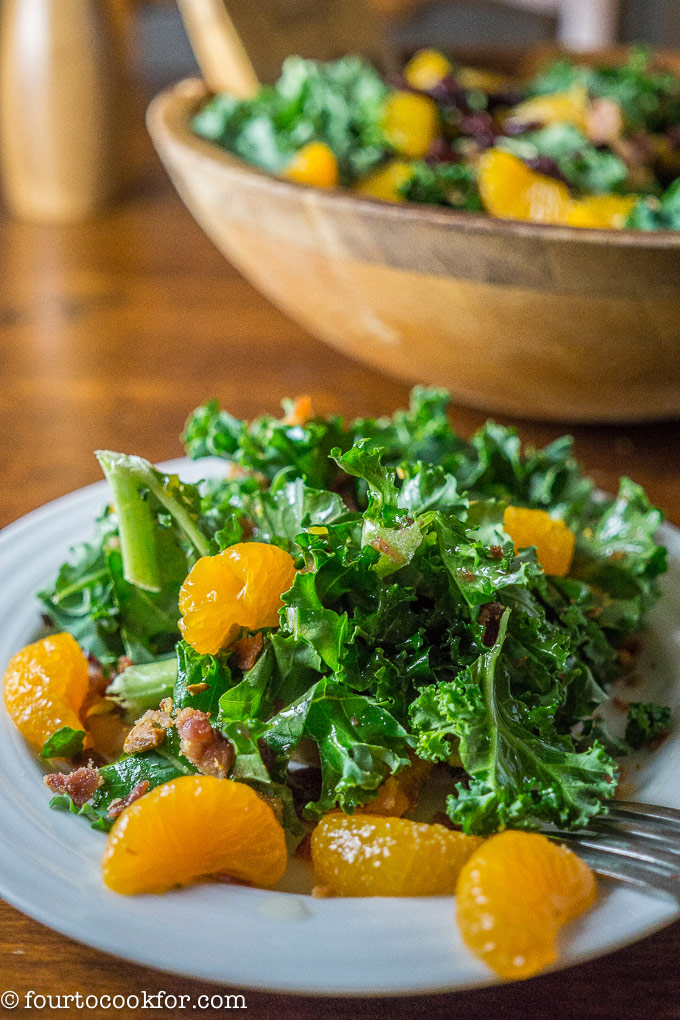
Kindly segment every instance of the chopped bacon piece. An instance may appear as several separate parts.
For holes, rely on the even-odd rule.
[[[91,799],[98,788],[104,783],[98,768],[93,768],[91,760],[87,766],[79,768],[69,774],[57,773],[46,775],[43,780],[46,786],[55,794],[68,794],[76,806],[81,807]]]
[[[226,778],[233,763],[235,755],[233,744],[211,726],[209,714],[190,708],[184,708],[178,714],[174,723],[181,739],[180,750],[198,769],[203,775],[211,775],[221,778]]]
[[[482,640],[485,647],[492,647],[496,642],[498,635],[501,621],[504,611],[503,605],[497,602],[492,602],[482,606],[479,615],[479,624],[485,628]]]
[[[168,710],[161,709],[157,710],[149,710],[142,715],[132,728],[125,739],[124,750],[126,754],[144,751],[158,747],[165,739],[166,731],[172,727],[173,722]]]
[[[148,780],[143,780],[136,785],[124,798],[113,800],[109,806],[107,814],[109,818],[114,819],[118,817],[124,809],[144,795],[148,790],[150,785]]]
[[[245,672],[252,668],[263,646],[263,638],[261,632],[252,636],[243,638],[235,642],[231,648],[235,658],[234,660],[239,669]]]

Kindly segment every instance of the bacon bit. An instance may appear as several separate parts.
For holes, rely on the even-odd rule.
[[[625,638],[622,644],[622,648],[624,648],[634,657],[639,656],[642,650],[643,644],[641,637],[638,635],[632,635]]]
[[[617,653],[617,659],[619,664],[623,670],[628,671],[632,668],[634,661],[633,655],[625,648],[620,648]]]
[[[311,861],[311,832],[305,834],[295,851],[295,855],[306,861]]]
[[[128,754],[154,749],[162,744],[165,738],[167,730],[172,727],[173,723],[170,713],[162,708],[158,710],[147,710],[134,725],[126,737],[124,744],[124,752]]]
[[[81,807],[91,799],[98,788],[102,785],[104,781],[100,774],[99,769],[94,768],[90,759],[87,766],[81,767],[69,774],[57,773],[46,775],[43,780],[44,784],[55,794],[67,794],[77,807]]]
[[[504,608],[499,602],[492,602],[482,606],[479,615],[479,622],[481,626],[485,628],[482,639],[483,643],[487,647],[491,647],[495,644],[498,637],[500,622],[503,616]]]
[[[95,656],[88,655],[88,672],[89,686],[88,699],[93,699],[103,694],[109,682],[99,661]]]
[[[601,615],[602,611],[602,607],[597,606],[599,607],[595,607],[586,614],[589,618],[593,619],[597,619]]]
[[[492,558],[498,560],[503,558],[503,548],[499,545],[491,545],[489,552]]]
[[[255,663],[260,652],[263,646],[263,638],[261,632],[252,636],[243,638],[235,642],[232,646],[232,651],[235,657],[235,662],[238,668],[245,672],[251,669]]]
[[[286,425],[297,426],[303,426],[316,416],[312,404],[310,395],[303,395],[295,399],[292,409],[282,418],[282,423]]]
[[[150,784],[148,780],[142,780],[123,798],[119,798],[112,801],[108,809],[107,814],[110,819],[115,819],[121,814],[123,810],[147,793]]]
[[[461,568],[458,572],[462,577],[470,583],[474,582],[476,579],[476,575],[465,568]]]
[[[613,696],[611,700],[611,705],[618,710],[627,712],[629,707],[629,703],[617,696]]]
[[[622,550],[618,550],[611,553],[607,559],[611,562],[619,562],[625,558],[625,554]]]
[[[185,708],[178,713],[175,724],[181,739],[180,750],[198,769],[201,774],[215,776],[219,778],[226,778],[235,758],[234,745],[211,726],[208,714],[191,708]]]
[[[659,749],[659,747],[663,744],[670,734],[670,729],[657,734],[649,743],[648,746],[649,750],[653,752]]]
[[[238,519],[238,523],[242,530],[242,541],[253,536],[255,529],[253,521],[241,515]]]
[[[440,811],[436,813],[432,818],[432,824],[436,824],[441,825],[452,831],[460,830],[460,826],[455,825],[445,813]]]
[[[187,685],[186,690],[192,697],[208,689],[209,685],[205,682],[200,682],[193,684]]]
[[[121,673],[134,664],[133,659],[126,655],[118,657],[117,663],[116,672]]]
[[[634,672],[629,674],[624,678],[623,678],[622,682],[625,687],[630,689],[638,687],[643,683],[643,679],[639,673]]]
[[[403,558],[384,538],[378,537],[369,543],[371,546],[397,563],[402,563]]]
[[[317,885],[312,888],[311,894],[313,898],[332,898],[334,894],[333,893],[331,887],[326,885]]]

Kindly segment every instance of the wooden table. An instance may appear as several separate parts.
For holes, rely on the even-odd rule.
[[[0,219],[0,524],[5,524],[44,502],[99,478],[92,450],[98,447],[125,450],[158,460],[179,454],[178,435],[191,408],[213,394],[239,417],[276,409],[281,396],[310,393],[319,412],[388,413],[407,399],[407,389],[324,347],[265,302],[217,253],[185,211],[144,139],[140,110],[130,148],[134,177],[121,205],[98,221],[72,228],[35,227]],[[391,1000],[300,999],[247,992],[249,1017],[295,1020],[338,1018],[506,1018],[679,1018],[680,924],[659,934],[597,962],[519,985],[457,995]],[[70,941],[0,903],[0,988],[49,994],[129,994],[165,991],[194,996],[216,991],[210,986],[128,964]],[[577,451],[600,484],[611,489],[622,472],[643,483],[675,524],[680,524],[680,425],[673,424],[644,427],[576,429]],[[87,1017],[225,1016],[224,1009],[186,1012],[87,1010]],[[559,426],[526,424],[520,425],[525,439],[542,444],[560,434]],[[483,413],[455,408],[454,421],[466,434],[483,421]],[[30,1015],[75,1016],[77,1012],[49,1010]],[[1,1012],[0,1016],[20,1016],[21,1009]]]

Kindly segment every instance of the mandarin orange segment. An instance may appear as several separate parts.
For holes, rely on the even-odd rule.
[[[357,897],[376,896],[415,896],[448,895],[454,892],[461,867],[470,855],[483,842],[479,838],[452,831],[441,825],[412,822],[406,819],[365,814],[349,816],[335,811],[322,819],[313,832],[311,840],[312,861],[319,880],[337,895]]]
[[[236,612],[242,585],[224,560],[223,555],[201,557],[191,569],[180,590],[179,607],[182,617],[179,623],[180,630],[187,642],[198,652],[204,654],[216,654],[237,632]]]
[[[69,633],[60,633],[40,640],[27,646],[11,658],[4,675],[4,698],[7,711],[20,732],[36,750],[40,750],[47,739],[62,727],[83,730],[80,713],[89,689],[89,675],[87,659],[75,639]]]
[[[567,220],[567,225],[584,228],[622,229],[626,222],[636,203],[637,199],[634,195],[623,196],[611,195],[591,195],[579,200],[573,201]]]
[[[299,183],[324,188],[333,188],[338,185],[339,173],[337,158],[329,146],[322,142],[314,141],[306,144],[298,151],[283,171],[282,176],[287,179]]]
[[[524,123],[545,125],[557,123],[570,123],[586,134],[588,128],[590,103],[587,90],[581,86],[576,86],[568,91],[537,96],[528,99],[513,108],[510,115],[513,120]]]
[[[278,611],[282,605],[281,595],[291,587],[295,576],[295,566],[292,557],[281,548],[263,543],[239,543],[216,555],[199,559],[186,578],[180,592],[179,606],[182,617],[178,625],[186,641],[198,652],[204,654],[215,654],[235,638],[240,628],[255,630],[279,625]]]
[[[103,881],[111,890],[122,894],[159,893],[212,876],[226,876],[260,887],[272,887],[282,876],[288,863],[284,831],[271,808],[249,787],[242,783],[210,776],[196,775],[181,777],[157,787],[124,810],[110,831],[102,860]]]
[[[411,58],[404,69],[404,77],[406,81],[412,88],[423,91],[429,91],[450,74],[453,69],[451,62],[438,50],[427,48],[419,51]]]
[[[507,506],[503,518],[504,529],[514,542],[516,550],[532,547],[536,548],[538,562],[546,574],[557,576],[565,576],[569,573],[575,548],[575,535],[563,521],[553,519],[544,510]]]
[[[406,186],[413,176],[413,169],[410,163],[403,160],[394,159],[365,177],[355,185],[354,190],[369,197],[397,203],[406,201],[401,189]]]
[[[478,166],[478,186],[483,205],[487,212],[498,217],[541,223],[562,224],[566,222],[571,209],[571,198],[568,188],[561,182],[530,169],[517,156],[499,149],[490,149],[481,156]]]
[[[528,978],[556,961],[556,941],[561,926],[589,908],[596,898],[596,883],[592,871],[579,857],[540,834],[508,831],[487,839],[472,855],[462,869],[458,882],[456,909],[459,928],[467,947],[505,979]]]
[[[388,141],[397,153],[412,159],[420,159],[426,155],[440,128],[440,116],[436,104],[430,97],[410,92],[395,92],[386,101],[383,114],[383,131]]]
[[[277,626],[279,622],[278,610],[282,607],[281,595],[287,591],[293,583],[296,571],[293,559],[289,553],[274,545],[253,542],[234,545],[221,554],[229,563],[232,571],[242,585],[238,623],[252,630]]]

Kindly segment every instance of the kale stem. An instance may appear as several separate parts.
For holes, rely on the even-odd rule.
[[[116,676],[107,689],[106,696],[118,704],[128,712],[136,717],[147,709],[156,708],[164,698],[172,695],[177,677],[177,660],[174,656],[144,664],[132,665]]]
[[[161,573],[156,550],[156,518],[144,491],[150,492],[170,514],[177,525],[202,557],[210,554],[210,546],[208,540],[198,527],[180,498],[172,492],[169,483],[177,480],[172,476],[165,476],[156,470],[149,462],[138,456],[129,456],[109,451],[97,451],[96,456],[111,487],[114,505],[117,511],[125,580],[148,591],[161,591]]]
[[[161,574],[156,545],[156,525],[155,516],[148,501],[141,492],[137,472],[131,469],[130,458],[108,451],[97,451],[96,455],[111,489],[114,506],[117,514],[125,580],[145,590],[157,592],[161,590]]]

